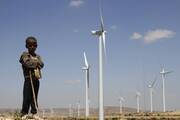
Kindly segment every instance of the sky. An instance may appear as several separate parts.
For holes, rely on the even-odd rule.
[[[24,80],[21,65],[18,60],[23,51],[26,51],[25,44],[25,39],[29,36],[33,36],[37,38],[38,42],[38,47],[36,52],[41,55],[45,65],[42,71],[42,79],[40,79],[39,104],[40,108],[68,107],[71,103],[75,108],[79,100],[82,108],[85,106],[85,72],[81,69],[84,65],[83,53],[85,50],[90,68],[90,86],[89,90],[90,98],[90,107],[98,107],[98,37],[91,35],[91,30],[100,30],[100,24],[99,4],[98,0],[10,0],[0,0],[0,83],[0,108],[21,108],[22,104],[22,98],[23,84]],[[165,69],[173,72],[167,75],[165,80],[166,96],[166,106],[167,110],[180,110],[180,93],[180,55],[178,54],[180,50],[180,15],[178,11],[180,11],[180,0],[102,0],[102,13],[106,32],[106,56],[104,59],[104,106],[119,106],[118,98],[121,96],[125,98],[124,106],[136,108],[136,91],[141,92],[140,103],[140,108],[145,110],[150,110],[149,91],[147,85],[153,81],[157,75],[157,80],[154,87],[153,104],[155,110],[162,111],[162,80],[159,73],[163,65]]]

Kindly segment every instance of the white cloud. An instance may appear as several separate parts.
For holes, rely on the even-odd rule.
[[[115,25],[113,25],[109,27],[113,30],[116,30],[117,28],[117,26]]]
[[[151,43],[157,41],[161,39],[170,38],[174,37],[175,34],[176,33],[170,30],[162,29],[155,29],[157,30],[152,30],[148,32],[144,35],[144,41],[147,43]]]
[[[78,29],[74,29],[73,31],[74,33],[78,33],[80,31]]]
[[[82,0],[71,0],[71,2],[69,4],[70,7],[79,7],[83,5],[84,3],[84,1]]]
[[[66,80],[65,83],[69,84],[73,84],[80,83],[80,80]]]
[[[142,38],[143,37],[140,33],[134,32],[132,36],[131,35],[131,39],[137,40]]]

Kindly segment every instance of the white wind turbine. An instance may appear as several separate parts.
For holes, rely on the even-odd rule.
[[[77,104],[77,116],[80,117],[80,101],[78,101]]]
[[[91,31],[93,35],[95,35],[99,37],[99,120],[104,120],[104,113],[103,98],[103,49],[106,56],[105,47],[105,35],[106,31],[104,29],[104,25],[103,21],[102,12],[100,8],[100,15],[101,25],[101,29],[97,31]]]
[[[55,117],[54,116],[54,109],[52,107],[50,110],[51,118]]]
[[[162,77],[163,85],[163,112],[166,112],[166,108],[165,97],[165,79],[166,75],[172,72],[173,71],[166,71],[165,72],[164,67],[162,67],[162,71],[160,73]]]
[[[157,76],[152,83],[153,84],[149,84],[148,87],[150,91],[150,112],[153,112],[153,98],[152,100],[153,94],[153,88],[155,83],[157,79]]]
[[[86,103],[86,107],[85,110],[86,108],[85,115],[87,117],[89,117],[89,71],[90,67],[87,60],[85,51],[84,54],[84,56],[85,66],[81,68],[85,71],[86,77],[86,101],[85,105]]]
[[[72,104],[69,104],[69,117],[72,117],[72,111],[73,113],[72,108]]]
[[[45,118],[45,109],[42,109],[42,117]]]
[[[140,100],[140,96],[141,96],[140,92],[137,91],[136,94],[137,106],[137,111],[139,114],[140,108],[140,102],[139,104]]]
[[[122,114],[123,102],[125,101],[123,97],[119,97],[118,101],[119,99],[119,110],[120,114]]]

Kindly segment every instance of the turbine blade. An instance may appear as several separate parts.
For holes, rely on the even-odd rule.
[[[151,85],[153,87],[155,83],[157,80],[157,75],[156,75],[154,80]]]
[[[102,33],[104,30],[104,25],[102,13],[102,7],[101,0],[99,0],[99,9],[100,15],[101,27]]]
[[[104,31],[104,26],[102,14],[101,12],[101,29],[103,33]]]
[[[89,87],[89,69],[88,67],[87,74],[87,79],[88,89]]]
[[[105,40],[105,33],[106,31],[104,29],[104,24],[102,12],[102,4],[101,0],[99,0],[99,7],[100,17],[101,27],[101,31],[100,35],[103,43],[104,53],[106,57],[106,53]]]
[[[172,71],[166,71],[165,74],[168,74],[174,72]]]
[[[102,32],[102,39],[104,51],[105,57],[106,55],[106,43],[105,36],[105,32],[106,31]]]
[[[86,53],[84,51],[84,59],[86,67],[88,67],[89,66],[87,60]]]

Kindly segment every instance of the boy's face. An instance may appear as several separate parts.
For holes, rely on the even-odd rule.
[[[30,54],[31,53],[35,53],[35,51],[37,47],[37,42],[32,39],[30,39],[27,44],[27,48]]]

